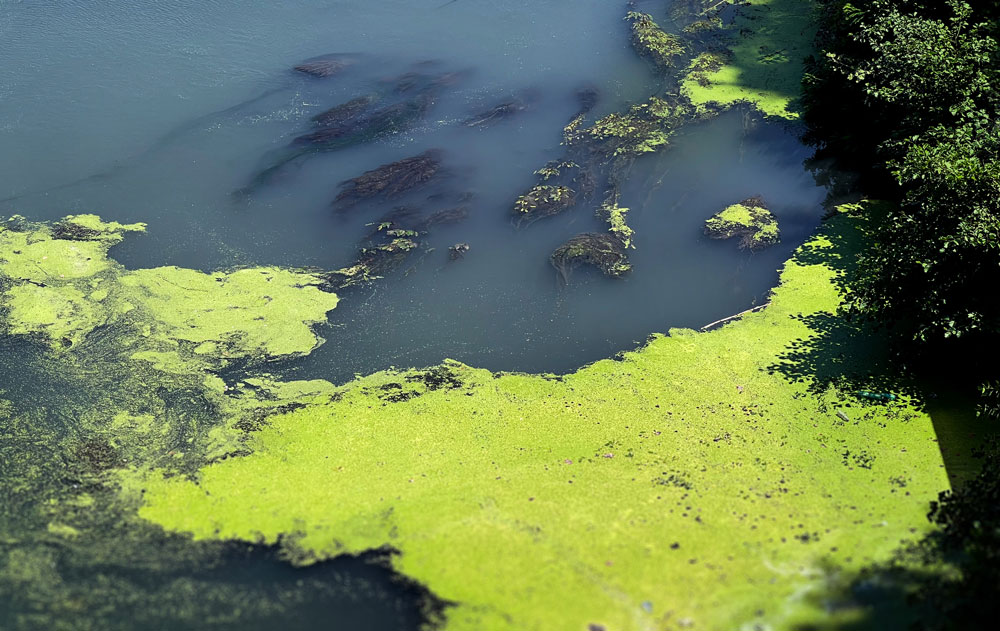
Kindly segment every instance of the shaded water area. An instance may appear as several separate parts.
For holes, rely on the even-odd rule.
[[[662,82],[629,46],[623,1],[434,0],[250,2],[0,2],[0,213],[47,221],[71,213],[94,212],[109,220],[147,222],[148,233],[130,236],[111,253],[129,268],[171,265],[208,270],[258,264],[335,269],[349,265],[382,216],[404,206],[424,214],[464,207],[464,220],[434,227],[398,270],[375,282],[345,289],[322,334],[328,341],[307,357],[274,367],[292,376],[340,381],[388,367],[430,366],[447,357],[494,370],[563,372],[635,347],[649,335],[676,327],[696,327],[762,303],[777,279],[777,268],[818,224],[824,192],[801,165],[809,153],[792,131],[741,108],[679,131],[668,150],[639,158],[624,185],[621,202],[635,231],[631,274],[615,280],[581,267],[564,284],[548,261],[551,252],[576,233],[603,230],[592,203],[515,230],[511,222],[513,200],[535,183],[534,171],[562,154],[562,129],[580,108],[579,90],[594,89],[600,95],[591,118],[622,110],[660,90]],[[200,582],[242,586],[241,594],[269,591],[277,607],[302,613],[301,625],[282,614],[282,625],[292,628],[415,628],[421,619],[420,596],[364,561],[322,566],[301,577],[260,548],[250,553],[225,553],[209,573],[195,565],[154,572],[143,590],[166,594],[180,580],[194,594]],[[433,82],[434,102],[400,131],[294,160],[261,185],[245,190],[268,161],[286,157],[293,140],[314,130],[313,116],[362,96],[390,104],[413,103],[409,94],[423,94]],[[337,212],[331,206],[342,182],[366,171],[431,150],[440,150],[441,174],[426,185],[392,199],[367,200]],[[756,253],[739,251],[733,241],[711,241],[702,234],[703,220],[728,205],[757,194],[766,199],[781,226],[781,244]],[[20,407],[86,400],[86,393],[62,393],[55,382],[10,360],[28,352],[12,344],[3,348],[4,395]],[[290,70],[303,60],[327,53],[346,53],[350,64],[332,77],[318,78]],[[232,608],[221,599],[190,615],[211,619]],[[641,7],[662,18],[667,2],[643,2]],[[449,246],[468,243],[468,252],[451,261]],[[299,580],[309,584],[295,597],[281,595]],[[275,628],[266,614],[255,614],[257,628]],[[135,628],[181,628],[148,620]],[[494,119],[496,105],[516,103]],[[124,606],[118,624],[132,615]]]

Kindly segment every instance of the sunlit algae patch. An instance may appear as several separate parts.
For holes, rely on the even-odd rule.
[[[397,550],[394,566],[452,604],[443,623],[446,629],[729,629],[757,625],[781,630],[834,614],[823,610],[820,595],[832,579],[888,555],[904,539],[924,530],[926,502],[948,485],[931,421],[911,395],[883,404],[857,398],[849,385],[881,377],[879,343],[834,315],[841,301],[839,279],[861,240],[862,218],[850,216],[848,206],[786,263],[768,308],[710,333],[675,330],[616,360],[604,360],[564,376],[494,373],[448,361],[431,370],[387,371],[360,378],[306,404],[274,415],[246,440],[248,455],[212,462],[192,476],[172,476],[167,468],[121,473],[125,491],[143,489],[142,517],[200,540],[228,539],[281,544],[297,564],[385,546]]]

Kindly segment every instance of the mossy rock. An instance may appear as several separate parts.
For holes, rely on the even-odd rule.
[[[704,230],[706,235],[714,239],[727,239],[739,236],[739,248],[755,251],[769,247],[778,243],[780,239],[780,233],[776,217],[769,211],[760,197],[755,196],[729,206],[706,220]]]

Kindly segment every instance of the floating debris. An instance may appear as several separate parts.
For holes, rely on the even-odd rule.
[[[464,256],[470,249],[470,245],[467,243],[458,243],[449,247],[449,260],[454,261],[464,257]]]
[[[740,236],[739,248],[755,251],[771,246],[779,242],[780,236],[777,219],[766,207],[761,197],[755,196],[729,206],[705,221],[704,233],[712,239],[727,239]]]
[[[340,184],[346,188],[338,194],[333,204],[343,210],[363,200],[381,196],[391,200],[407,192],[426,184],[441,171],[441,150],[431,149],[421,154],[381,166]]]

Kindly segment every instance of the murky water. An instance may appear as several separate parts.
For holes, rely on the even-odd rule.
[[[561,154],[561,130],[578,108],[573,94],[583,86],[595,86],[602,93],[594,115],[617,111],[656,92],[660,81],[630,48],[623,16],[625,2],[546,0],[299,0],[278,3],[216,0],[166,2],[0,0],[0,211],[39,220],[92,211],[112,220],[148,222],[148,234],[130,237],[112,253],[130,268],[171,264],[205,270],[261,263],[336,269],[351,263],[371,223],[400,204],[432,212],[468,198],[468,220],[436,228],[399,272],[368,286],[345,291],[324,332],[327,344],[287,367],[296,375],[341,381],[383,368],[431,365],[447,357],[490,369],[563,372],[634,347],[652,333],[679,326],[696,327],[760,303],[776,280],[778,266],[818,223],[824,192],[802,168],[807,152],[792,133],[737,110],[680,132],[669,150],[637,161],[621,199],[636,232],[632,274],[619,281],[579,268],[564,286],[548,262],[549,253],[573,234],[603,228],[588,204],[516,231],[510,224],[512,201],[534,183],[533,171]],[[247,198],[234,197],[265,157],[311,129],[310,118],[337,103],[386,90],[387,81],[413,70],[458,73],[420,124],[403,133],[313,157]],[[342,180],[430,148],[440,148],[449,175],[435,188],[392,202],[360,205],[339,215],[329,207]],[[700,233],[703,220],[722,207],[753,195],[763,195],[781,222],[782,244],[757,254],[739,252],[734,243],[709,241]],[[320,80],[290,72],[303,59],[332,52],[357,54],[357,63],[340,75]],[[513,96],[521,96],[531,107],[493,126],[469,128],[460,122]],[[463,260],[448,262],[447,247],[460,241],[471,245]],[[643,8],[662,18],[666,2],[645,2]]]

